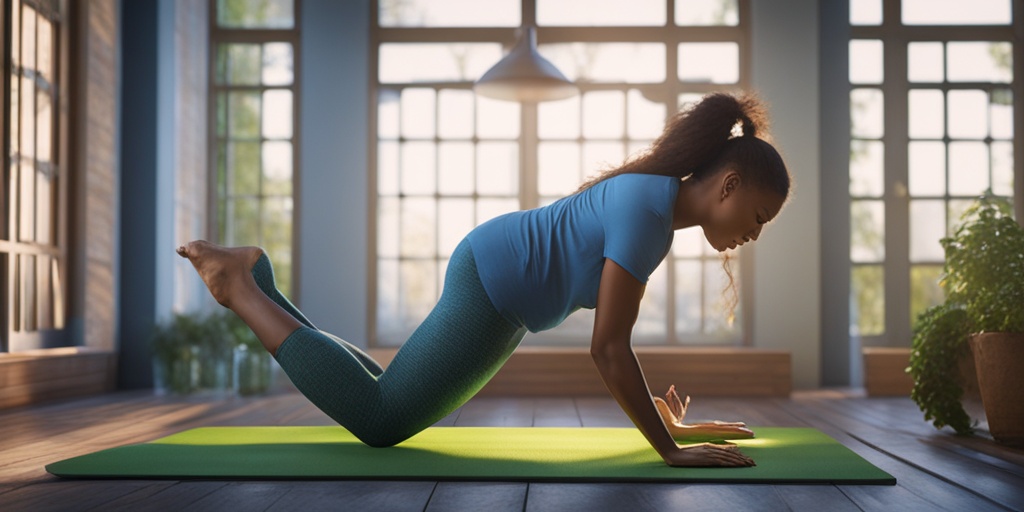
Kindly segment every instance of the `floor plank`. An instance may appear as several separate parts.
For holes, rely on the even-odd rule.
[[[427,504],[426,512],[436,512],[458,510],[496,512],[521,512],[524,508],[528,487],[527,483],[509,482],[438,482]]]

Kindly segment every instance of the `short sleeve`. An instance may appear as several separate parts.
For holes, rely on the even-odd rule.
[[[652,183],[633,183],[610,191],[606,198],[604,223],[605,237],[604,257],[611,259],[626,270],[642,283],[646,283],[651,275],[666,255],[672,240],[671,215],[674,198],[673,190],[664,186],[664,181]]]

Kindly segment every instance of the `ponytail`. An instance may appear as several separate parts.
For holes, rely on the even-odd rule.
[[[757,185],[767,186],[787,198],[789,187],[789,174],[776,150],[766,141],[768,121],[766,110],[762,103],[752,94],[735,95],[724,93],[712,93],[690,107],[679,112],[669,119],[663,132],[646,151],[617,167],[603,172],[584,182],[577,192],[585,190],[600,182],[620,174],[633,173],[664,175],[699,181],[715,173],[724,165],[735,164],[736,170]]]

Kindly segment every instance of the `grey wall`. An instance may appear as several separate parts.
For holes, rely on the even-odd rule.
[[[820,205],[818,22],[818,2],[814,0],[776,0],[771,2],[752,1],[752,81],[755,88],[770,105],[775,140],[795,180],[795,186],[789,202],[775,222],[766,229],[756,245],[754,294],[756,304],[753,338],[755,347],[788,350],[792,353],[794,384],[796,388],[815,388],[820,382],[821,309],[820,292],[821,235]]]
[[[367,167],[368,155],[368,74],[370,2],[341,2],[330,0],[303,0],[302,5],[301,76],[302,88],[300,101],[301,137],[300,159],[302,172],[297,199],[299,288],[298,305],[317,326],[359,346],[367,346],[368,197]]]

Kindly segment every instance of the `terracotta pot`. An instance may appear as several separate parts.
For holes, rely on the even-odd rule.
[[[1024,387],[1024,333],[983,333],[970,336],[970,343],[974,357],[982,399],[991,434],[998,442],[1015,446],[1024,446],[1024,401],[1020,392]]]

